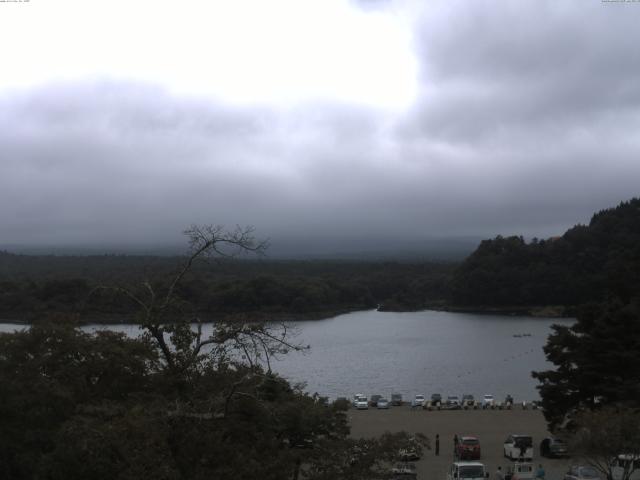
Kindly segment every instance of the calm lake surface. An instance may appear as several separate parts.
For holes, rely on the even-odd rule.
[[[554,323],[568,325],[574,320],[508,316],[484,315],[429,311],[396,313],[392,312],[360,311],[318,321],[287,322],[288,327],[295,327],[296,333],[295,342],[312,347],[307,352],[293,352],[272,363],[272,368],[291,381],[307,383],[306,390],[333,397],[344,396],[350,397],[356,393],[389,395],[393,392],[401,393],[408,400],[418,393],[429,395],[436,393],[458,395],[469,392],[478,398],[489,392],[501,401],[508,392],[518,401],[539,398],[530,371],[550,368],[542,349]],[[92,330],[106,328],[125,332],[135,337],[139,331],[135,325],[92,325],[87,328]],[[23,327],[10,324],[0,324],[0,331],[9,331]],[[531,336],[513,337],[521,334]]]

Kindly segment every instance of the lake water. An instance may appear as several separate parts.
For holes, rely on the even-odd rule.
[[[489,392],[501,401],[508,392],[518,401],[538,399],[535,380],[531,376],[531,371],[550,368],[542,349],[554,323],[569,325],[574,320],[508,316],[486,315],[429,311],[396,313],[392,312],[360,311],[318,321],[288,322],[297,331],[295,342],[312,346],[308,351],[291,353],[272,363],[272,368],[293,382],[306,382],[308,391],[332,397],[343,396],[350,397],[356,393],[389,395],[393,392],[402,393],[405,398],[410,398],[417,393],[425,394],[440,393],[444,396],[471,393],[477,398]],[[135,335],[139,332],[137,326],[114,325],[110,326],[89,326],[88,329],[109,328]],[[0,324],[0,331],[11,331],[17,327],[10,324]],[[531,336],[513,337],[521,334]]]

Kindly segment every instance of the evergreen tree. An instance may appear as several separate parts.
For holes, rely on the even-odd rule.
[[[605,303],[588,305],[581,308],[576,323],[571,326],[554,326],[544,350],[548,360],[556,366],[555,370],[533,372],[533,377],[540,381],[539,389],[546,418],[552,428],[562,425],[580,411],[597,409],[602,406],[611,405],[640,408],[640,303],[637,299],[626,303],[617,299]]]

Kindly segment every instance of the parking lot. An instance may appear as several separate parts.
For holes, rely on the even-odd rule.
[[[482,452],[481,462],[485,464],[493,480],[497,467],[502,466],[503,472],[510,463],[503,455],[503,444],[508,435],[515,434],[529,435],[533,437],[534,451],[533,464],[542,463],[546,471],[546,478],[550,480],[562,480],[571,459],[550,459],[539,457],[539,445],[541,440],[549,435],[542,412],[538,410],[523,410],[517,406],[512,410],[452,410],[430,411],[402,406],[383,410],[372,408],[365,410],[350,409],[348,413],[353,437],[363,438],[380,435],[386,431],[393,432],[404,431],[412,433],[421,432],[429,437],[431,444],[431,450],[426,450],[422,459],[416,462],[419,480],[444,480],[449,466],[453,460],[453,439],[455,434],[477,436],[480,441]],[[440,456],[435,456],[435,434],[440,434]]]

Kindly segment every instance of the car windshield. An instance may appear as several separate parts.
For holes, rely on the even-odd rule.
[[[593,468],[591,467],[582,467],[580,470],[580,474],[581,478],[599,478],[598,472]]]
[[[493,396],[491,395],[485,395],[484,398],[487,399],[493,399]]]
[[[453,401],[458,401],[458,397],[456,396],[450,396],[449,395],[448,400]]]
[[[479,441],[477,439],[473,438],[463,438],[462,440],[462,444],[467,445],[478,445],[479,443]]]
[[[480,478],[484,477],[483,467],[478,465],[473,465],[469,466],[461,466],[459,469],[460,474],[459,477],[462,478]]]
[[[387,403],[387,399],[381,398],[377,401],[380,403]]]
[[[515,439],[515,445],[520,448],[528,448],[532,446],[532,439],[531,437],[523,436],[516,436]]]

